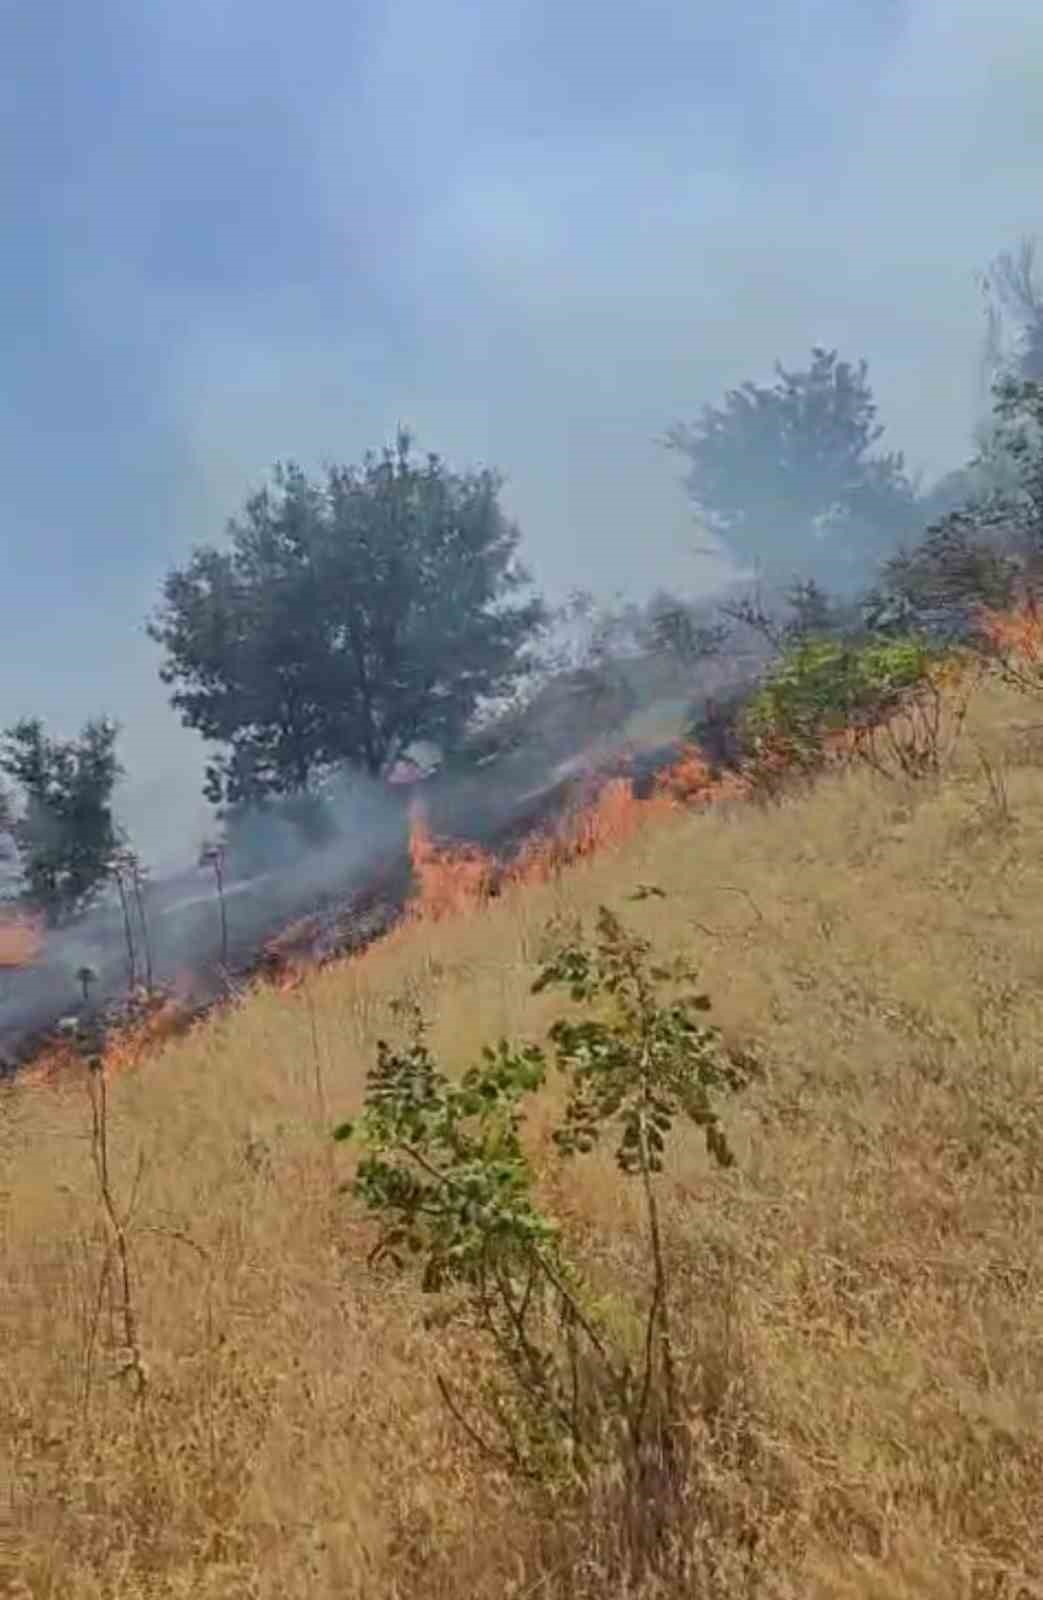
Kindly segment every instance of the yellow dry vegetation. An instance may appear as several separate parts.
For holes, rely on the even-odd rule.
[[[1043,748],[1029,702],[990,682],[977,693],[952,768],[941,784],[900,785],[864,770],[838,771],[782,805],[657,818],[627,842],[545,884],[514,888],[480,912],[407,927],[361,958],[315,975],[291,993],[260,992],[108,1085],[109,1184],[119,1213],[133,1203],[127,1238],[130,1287],[148,1383],[140,1403],[120,1365],[122,1286],[93,1166],[85,1082],[5,1088],[0,1125],[0,1595],[38,1600],[492,1600],[588,1596],[1024,1600],[1043,1594]],[[378,1037],[397,1033],[391,1002],[409,994],[431,1019],[433,1051],[453,1071],[499,1035],[540,1040],[562,1000],[529,992],[542,930],[555,913],[591,915],[605,901],[667,953],[692,957],[727,1038],[757,1051],[767,1075],[725,1111],[738,1165],[715,1171],[696,1133],[679,1135],[662,1182],[678,1301],[678,1336],[698,1463],[677,1532],[690,1551],[689,1577],[629,1585],[619,1571],[615,1486],[555,1506],[493,1472],[441,1407],[432,1375],[459,1357],[447,1336],[425,1327],[423,1296],[408,1282],[366,1266],[372,1230],[338,1188],[352,1160],[328,1129],[358,1109]],[[549,1156],[550,1090],[531,1129],[550,1209],[567,1219],[570,1242],[626,1314],[647,1283],[639,1192],[598,1156],[559,1171]],[[659,884],[667,897],[627,902],[637,884]]]

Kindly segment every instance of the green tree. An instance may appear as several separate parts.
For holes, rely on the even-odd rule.
[[[275,467],[275,484],[248,499],[243,517],[229,523],[230,549],[203,548],[165,580],[161,607],[148,629],[166,653],[161,675],[184,722],[223,749],[208,770],[208,797],[228,803],[306,790],[317,774],[348,761],[377,776],[414,739],[452,745],[484,699],[507,692],[525,669],[524,648],[545,621],[543,601],[525,593],[530,579],[516,557],[520,534],[498,505],[502,479],[490,470],[462,475],[450,472],[436,454],[415,461],[408,432],[399,431],[395,448],[366,456],[362,467],[329,466],[323,485],[312,484],[298,466]]]
[[[982,434],[979,451],[966,470],[974,487],[966,502],[931,525],[915,547],[900,550],[883,566],[879,582],[867,598],[867,614],[874,629],[901,632],[911,630],[941,639],[969,639],[976,631],[977,611],[982,605],[1000,610],[1011,604],[1021,586],[1037,584],[1043,575],[1043,384],[1006,374],[995,382],[992,426]]]
[[[22,719],[0,736],[0,769],[19,786],[23,807],[11,826],[23,878],[23,897],[41,911],[54,926],[87,908],[109,877],[121,842],[111,809],[112,793],[122,770],[116,754],[118,726],[106,718],[88,721],[78,738],[65,741],[47,737],[40,719]]]
[[[856,367],[837,358],[837,352],[814,347],[809,368],[791,372],[776,364],[777,382],[770,388],[747,382],[727,394],[722,407],[705,406],[697,423],[674,425],[664,443],[689,459],[687,486],[698,516],[741,565],[757,568],[773,584],[813,576],[835,591],[852,593],[917,520],[917,498],[900,453],[871,454],[882,434],[864,360]]]

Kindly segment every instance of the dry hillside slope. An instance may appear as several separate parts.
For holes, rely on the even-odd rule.
[[[781,806],[659,818],[624,845],[544,885],[512,889],[482,912],[406,927],[356,961],[316,974],[290,994],[263,992],[108,1084],[109,1184],[119,1218],[133,1200],[125,1241],[137,1340],[148,1369],[144,1400],[134,1400],[134,1373],[116,1377],[124,1333],[120,1268],[91,1159],[91,1115],[83,1083],[5,1088],[1,1128],[0,1595],[38,1600],[416,1600],[602,1596],[985,1597],[1043,1596],[1043,751],[1028,702],[992,683],[978,692],[952,770],[941,786],[901,787],[861,769],[837,774]],[[423,1321],[424,1301],[409,1279],[366,1266],[373,1229],[339,1185],[353,1158],[328,1130],[358,1109],[378,1038],[399,1028],[389,1003],[409,994],[431,1019],[433,1050],[454,1071],[499,1035],[540,1040],[563,1002],[530,992],[542,928],[557,911],[592,915],[604,901],[665,952],[691,955],[727,1039],[757,1053],[766,1075],[724,1112],[738,1163],[715,1171],[696,1132],[680,1134],[663,1180],[685,1394],[698,1449],[677,1538],[686,1546],[686,1577],[629,1583],[617,1561],[616,1488],[608,1480],[584,1503],[518,1486],[492,1469],[441,1406],[432,1375],[469,1357]],[[530,1133],[546,1181],[542,1199],[618,1307],[645,1292],[647,1247],[637,1189],[600,1156],[559,1169],[545,1136],[555,1104],[548,1090]],[[627,902],[637,883],[660,885],[667,897]]]

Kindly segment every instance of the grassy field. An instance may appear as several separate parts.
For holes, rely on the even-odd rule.
[[[289,993],[263,991],[108,1084],[109,1185],[119,1215],[133,1201],[126,1239],[130,1300],[148,1379],[141,1402],[121,1364],[123,1288],[93,1164],[86,1081],[5,1088],[0,1123],[0,1596],[52,1600],[301,1600],[735,1596],[1028,1600],[1043,1593],[1043,740],[1031,732],[1032,705],[991,683],[977,694],[952,770],[941,785],[901,786],[863,770],[841,772],[777,807],[664,817],[553,883],[514,888],[479,913],[418,923]],[[328,1132],[358,1108],[378,1036],[396,1037],[392,1001],[411,996],[430,1018],[432,1047],[450,1071],[467,1065],[496,1036],[540,1040],[563,1003],[530,991],[542,929],[562,909],[590,918],[606,902],[664,951],[692,957],[727,1041],[757,1052],[766,1076],[725,1110],[736,1167],[715,1171],[694,1131],[679,1137],[662,1180],[693,1463],[674,1531],[685,1575],[627,1580],[619,1563],[619,1490],[609,1474],[583,1498],[520,1486],[491,1468],[443,1409],[432,1377],[472,1358],[424,1323],[422,1295],[407,1280],[366,1265],[373,1229],[340,1186],[353,1158]],[[646,1293],[647,1244],[637,1190],[600,1157],[558,1170],[547,1137],[555,1096],[547,1090],[530,1131],[548,1209],[564,1219],[572,1247],[623,1304]],[[637,883],[659,884],[667,898],[626,902]]]

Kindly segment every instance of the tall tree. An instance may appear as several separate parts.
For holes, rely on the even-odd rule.
[[[78,739],[64,741],[47,736],[39,719],[26,718],[13,725],[0,738],[0,770],[17,783],[24,806],[11,825],[21,869],[24,898],[41,911],[52,925],[67,920],[87,908],[108,878],[121,840],[111,810],[112,793],[122,770],[116,754],[117,725],[105,718],[88,721]]]
[[[872,454],[883,432],[864,360],[856,367],[838,359],[837,352],[815,347],[809,368],[791,372],[776,364],[777,382],[769,388],[749,382],[727,393],[722,407],[705,406],[697,423],[675,425],[664,442],[688,458],[687,487],[698,515],[737,561],[774,583],[814,577],[830,588],[851,593],[916,523],[916,495],[900,453]]]
[[[997,255],[982,280],[986,301],[987,329],[983,368],[990,381],[1005,371],[1008,376],[1031,382],[1043,382],[1043,280],[1037,264],[1035,240],[1027,236],[1020,241],[1017,251],[1004,251]],[[1013,348],[1004,348],[1004,314],[1014,326]]]
[[[546,618],[542,600],[523,595],[531,580],[516,558],[520,535],[498,505],[502,479],[492,471],[456,475],[434,453],[417,462],[409,433],[400,429],[394,448],[366,456],[361,467],[329,466],[323,484],[312,484],[297,465],[276,466],[273,485],[248,498],[242,517],[229,523],[230,549],[199,548],[186,567],[169,573],[149,633],[166,651],[161,673],[184,723],[224,748],[208,769],[207,795],[227,804],[306,790],[319,772],[348,761],[376,776],[411,742],[421,737],[451,745],[485,697],[505,692],[524,669],[524,648]]]

